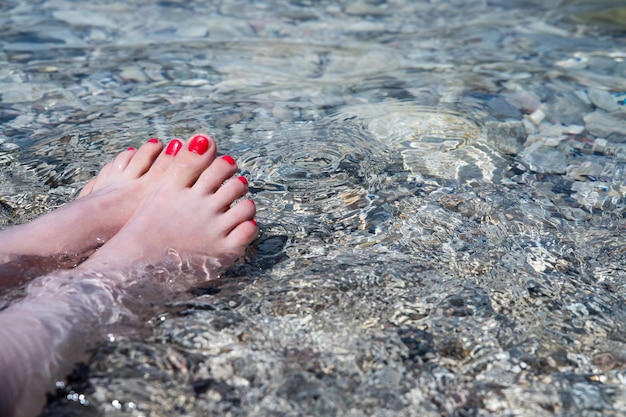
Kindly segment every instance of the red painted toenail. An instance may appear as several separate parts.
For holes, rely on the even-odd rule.
[[[255,204],[255,202],[251,199],[247,200],[250,201],[254,206]]]
[[[258,225],[256,221],[253,219],[251,219],[250,222],[252,222],[254,226],[257,226]]]
[[[248,185],[248,182],[246,178],[242,176],[238,176],[240,177],[236,177],[245,185]]]
[[[224,155],[220,157],[231,165],[235,165],[236,163],[234,159],[230,156],[228,155]]]
[[[130,148],[126,148],[128,149],[126,150],[133,151],[137,148],[132,147],[128,147]]]
[[[173,139],[169,144],[166,149],[166,154],[169,155],[175,155],[179,152],[182,147],[182,143],[181,141],[177,139]]]
[[[159,140],[156,138],[151,138],[147,141],[150,143],[159,143]]]
[[[208,138],[202,135],[197,135],[193,137],[188,146],[189,151],[194,152],[200,155],[202,155],[208,150],[209,146],[209,142]]]

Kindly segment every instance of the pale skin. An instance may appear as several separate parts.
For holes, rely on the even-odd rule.
[[[257,226],[253,219],[257,208],[251,200],[243,200],[234,205],[234,201],[245,195],[248,190],[247,181],[242,177],[233,177],[237,165],[227,158],[216,158],[216,145],[209,140],[209,148],[203,156],[183,147],[168,167],[162,178],[141,201],[125,225],[101,248],[81,266],[85,268],[114,267],[135,262],[159,262],[164,249],[171,249],[184,254],[198,253],[221,259],[226,267],[236,259],[242,256],[246,248],[256,236]],[[96,181],[92,194],[97,193],[99,185]],[[125,254],[122,260],[118,254],[121,250]]]
[[[176,155],[176,165],[174,155],[169,155],[158,140],[152,139],[138,149],[129,149],[121,153],[101,170],[99,174],[84,187],[76,200],[27,224],[6,229],[0,232],[0,264],[8,262],[16,256],[86,255],[110,239],[125,226],[138,208],[156,188],[167,186],[168,191],[163,190],[160,195],[171,192],[186,194],[184,190],[173,190],[173,185],[187,184],[188,188],[195,183],[196,179],[182,179],[186,176],[198,176],[205,170],[196,189],[202,184],[207,194],[200,196],[198,191],[192,196],[184,197],[194,199],[202,197],[201,201],[210,204],[216,211],[213,216],[224,217],[230,228],[239,221],[252,220],[255,208],[251,201],[226,215],[226,210],[233,201],[246,193],[248,187],[241,181],[232,178],[223,190],[220,184],[236,172],[236,163],[229,157],[216,158],[216,147],[211,138],[209,148],[203,156],[189,151],[181,145],[182,153]],[[242,246],[233,242],[240,239],[246,247],[250,236],[256,234],[256,227],[244,225],[226,241],[235,246]],[[186,217],[191,214],[180,212],[170,215]],[[217,236],[206,236],[214,240]],[[213,207],[219,202],[221,207]],[[172,177],[181,178],[178,182]],[[177,206],[182,209],[183,204]]]
[[[196,135],[187,141],[173,140],[165,149],[157,140],[151,140],[137,149],[126,150],[104,167],[95,179],[88,183],[75,201],[30,223],[0,232],[0,263],[10,263],[15,256],[90,255],[88,259],[73,269],[37,278],[27,287],[28,295],[0,313],[0,416],[29,416],[39,413],[47,392],[55,380],[62,377],[85,347],[85,329],[92,329],[115,320],[119,291],[123,291],[126,270],[134,265],[158,264],[168,250],[186,258],[212,258],[221,266],[229,266],[244,255],[245,249],[256,237],[258,228],[254,218],[256,210],[252,200],[240,200],[248,191],[246,178],[234,176],[237,169],[235,161],[229,156],[218,157],[215,142],[206,135]]]
[[[7,229],[0,233],[0,261],[7,261],[13,255],[46,256],[60,254],[78,255],[91,251],[109,239],[123,227],[139,204],[162,178],[174,158],[161,155],[163,147],[158,140],[144,144],[139,150],[130,149],[121,153],[101,170],[97,177],[88,183],[80,193],[78,199],[27,224]]]

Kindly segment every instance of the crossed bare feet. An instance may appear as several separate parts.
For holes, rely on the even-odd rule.
[[[171,249],[181,253],[197,253],[217,258],[227,265],[242,254],[257,233],[254,203],[249,199],[232,204],[247,192],[247,182],[244,177],[231,178],[237,170],[236,162],[229,156],[217,157],[215,143],[206,135],[196,135],[186,142],[174,138],[165,149],[157,139],[151,139],[138,149],[131,148],[121,153],[84,187],[76,200],[27,224],[7,229],[0,233],[0,263],[8,262],[12,256],[46,256],[61,254],[79,257],[91,255],[96,248],[106,242],[84,265],[91,267],[124,265],[136,261],[157,262],[166,250]]]
[[[29,417],[39,413],[45,401],[45,393],[54,387],[54,381],[63,376],[86,348],[88,342],[101,326],[113,322],[123,309],[118,298],[122,290],[119,279],[126,280],[124,270],[139,262],[145,264],[158,264],[167,252],[174,251],[188,260],[208,258],[222,267],[231,265],[254,239],[258,229],[254,217],[256,209],[252,200],[237,201],[249,191],[245,177],[234,177],[237,167],[234,159],[226,155],[218,158],[214,141],[205,135],[197,135],[185,142],[175,139],[164,149],[157,140],[150,140],[137,150],[131,149],[124,151],[86,186],[77,200],[28,224],[0,232],[0,264],[18,256],[43,257],[61,253],[74,254],[88,254],[104,241],[103,245],[84,262],[70,270],[43,276],[29,284],[26,296],[0,312],[0,416]],[[4,277],[0,269],[0,285]]]
[[[230,156],[216,157],[216,145],[204,135],[196,135],[185,145],[175,140],[171,142],[164,154],[176,153],[162,179],[141,202],[124,227],[87,261],[82,265],[86,268],[97,269],[137,262],[156,262],[162,258],[165,250],[173,250],[186,256],[198,255],[207,256],[219,261],[223,267],[230,265],[244,253],[245,249],[257,235],[257,225],[253,219],[256,209],[252,200],[244,200],[232,205],[236,200],[244,196],[248,190],[247,181],[243,176],[233,177],[237,169],[235,161]],[[98,192],[96,181],[93,192]]]

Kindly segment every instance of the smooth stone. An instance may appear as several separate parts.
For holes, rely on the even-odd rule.
[[[541,109],[539,108],[529,115],[528,117],[535,125],[539,125],[545,118],[546,117],[545,112]]]
[[[65,22],[71,25],[78,26],[85,26],[89,27],[93,26],[98,27],[103,27],[114,28],[118,25],[114,21],[95,11],[77,10],[59,10],[54,12],[53,11],[53,16],[57,19]]]
[[[486,125],[488,139],[494,143],[495,143],[499,150],[507,154],[514,155],[519,154],[523,148],[523,144],[526,140],[527,136],[526,130],[524,126],[521,122],[505,122],[501,123],[495,122],[487,122]]]
[[[363,16],[383,16],[389,14],[389,11],[382,7],[375,5],[369,4],[363,1],[356,1],[348,4],[345,9],[345,13],[350,15]]]
[[[121,77],[126,80],[141,83],[147,82],[149,80],[145,73],[139,68],[135,67],[125,67],[121,72]]]
[[[540,142],[536,142],[524,151],[522,158],[524,162],[528,165],[530,169],[538,173],[553,174],[561,174],[565,173],[567,166],[567,161],[565,155],[561,152],[553,148],[547,146]]]
[[[19,149],[19,145],[13,143],[7,142],[6,143],[2,143],[0,146],[0,151],[8,152],[12,152],[17,150]]]
[[[587,130],[592,134],[598,137],[606,138],[612,135],[616,135],[624,137],[622,141],[626,141],[626,113],[608,113],[602,110],[597,110],[584,116],[585,125]]]
[[[588,95],[592,102],[599,108],[608,112],[612,112],[621,110],[622,108],[616,101],[611,93],[605,90],[597,89],[598,88],[593,88],[588,91]]]
[[[541,104],[540,100],[535,93],[528,91],[513,91],[515,92],[506,95],[506,98],[509,103],[525,113],[532,113],[536,111],[540,108]]]
[[[519,120],[522,118],[522,114],[516,107],[512,105],[505,99],[501,97],[495,97],[487,101],[487,106],[489,110],[490,115],[494,116],[499,120],[504,121],[508,119]]]
[[[586,103],[585,100],[573,91],[561,91],[550,94],[544,109],[548,120],[555,124],[563,124],[568,125],[577,124],[581,124],[581,115],[588,113],[593,110],[592,109],[591,103]]]
[[[572,178],[579,181],[587,181],[589,177],[597,178],[602,174],[604,166],[599,163],[591,161],[585,161],[585,162],[573,164],[567,167],[566,171],[568,177]]]

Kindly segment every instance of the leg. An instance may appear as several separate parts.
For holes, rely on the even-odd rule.
[[[127,314],[124,306],[120,304],[129,278],[144,265],[158,265],[166,252],[174,251],[183,259],[189,262],[217,261],[221,266],[228,266],[244,254],[245,249],[256,236],[255,207],[251,200],[236,201],[248,191],[244,177],[232,177],[236,171],[236,165],[230,157],[216,158],[216,150],[213,141],[204,137],[195,137],[184,146],[173,160],[161,180],[144,200],[125,226],[89,259],[74,269],[39,278],[29,284],[27,297],[0,313],[0,416],[27,416],[37,413],[43,404],[45,391],[52,389],[55,378],[62,377],[86,348],[86,341],[99,336],[96,330],[116,321],[120,314]],[[148,284],[162,286],[164,292],[170,285],[166,280]],[[142,279],[149,280],[149,275],[144,275]]]

